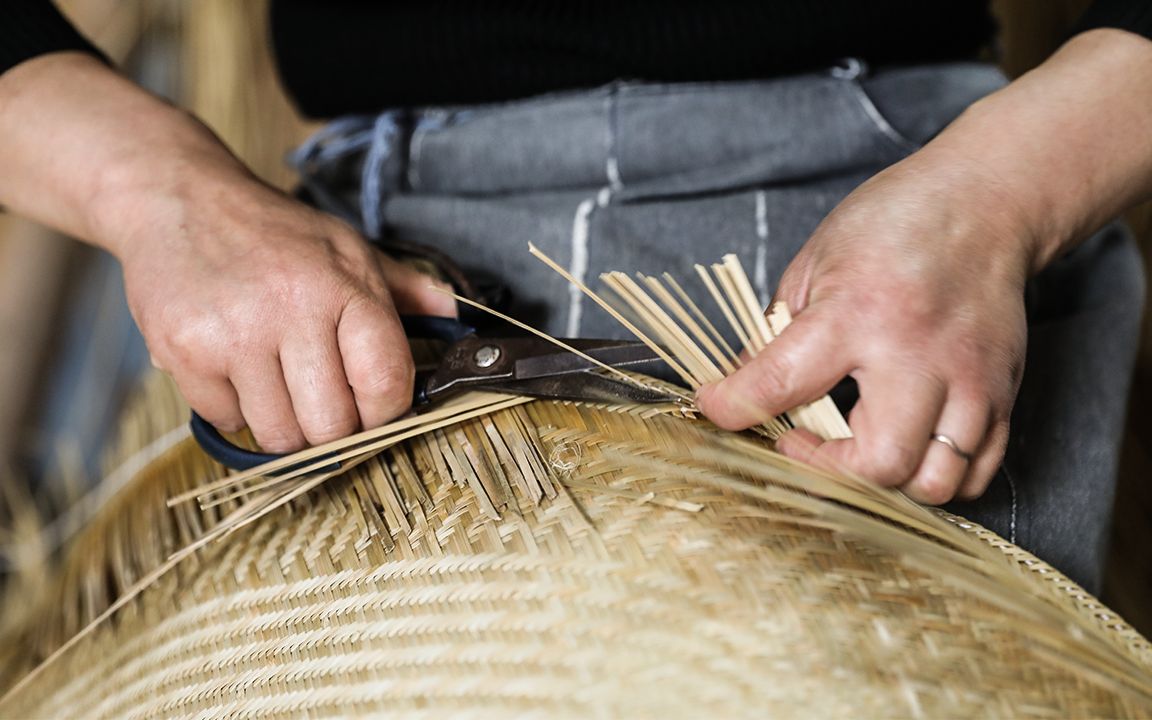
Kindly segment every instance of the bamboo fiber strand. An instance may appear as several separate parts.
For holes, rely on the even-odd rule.
[[[759,438],[725,433],[693,418],[691,403],[652,406],[598,405],[494,396],[465,398],[434,413],[217,482],[215,467],[189,442],[158,457],[100,511],[66,554],[61,576],[4,670],[11,686],[0,700],[0,715],[134,717],[394,714],[415,717],[454,715],[733,717],[980,716],[1145,716],[1152,713],[1152,647],[1095,599],[1036,558],[964,520],[917,506],[898,492],[781,457]],[[608,284],[648,329],[628,324],[642,341],[661,349],[694,384],[731,371],[740,361],[675,280],[610,274]],[[751,353],[767,346],[791,320],[783,305],[762,316],[739,263],[728,257],[700,277]],[[833,406],[812,406],[808,423],[834,433]],[[580,289],[623,322],[623,312],[582,285]],[[318,472],[333,451],[345,462],[339,472]],[[154,413],[170,406],[153,400],[136,412]],[[171,397],[173,388],[152,386],[153,396]],[[306,461],[279,479],[268,474]]]
[[[516,713],[697,716],[705,708],[711,714],[805,716],[1018,714],[1026,707],[1062,715],[1138,715],[1151,708],[1146,655],[1138,639],[1089,614],[1071,612],[1071,594],[1016,557],[890,492],[783,460],[755,441],[637,408],[613,412],[571,403],[535,403],[501,409],[451,426],[469,440],[471,453],[420,436],[388,449],[382,465],[366,464],[283,508],[204,547],[178,583],[156,584],[133,601],[120,621],[76,642],[57,662],[0,703],[4,715],[69,715],[81,707],[98,717],[292,713],[453,713],[480,708]],[[515,455],[568,491],[550,500],[519,485],[480,481],[484,473],[520,471]],[[456,483],[455,472],[435,471],[431,451],[468,466],[478,482]],[[430,504],[401,470],[400,458],[418,473]],[[171,514],[161,494],[148,513]]]

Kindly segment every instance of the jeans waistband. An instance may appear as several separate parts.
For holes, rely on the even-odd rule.
[[[971,102],[1004,84],[1003,76],[992,66],[970,62],[886,69],[873,73],[858,60],[847,60],[826,71],[755,81],[667,84],[623,81],[590,90],[562,92],[506,103],[465,107],[389,110],[379,115],[339,118],[311,138],[291,156],[305,184],[321,204],[355,222],[370,237],[379,233],[381,200],[395,192],[478,196],[602,187],[618,201],[789,182],[885,166],[911,152]]]

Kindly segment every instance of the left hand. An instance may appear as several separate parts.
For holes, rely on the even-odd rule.
[[[781,452],[819,465],[857,474],[884,485],[899,486],[913,499],[932,504],[981,495],[1005,454],[1011,410],[1021,377],[1026,338],[1023,289],[1033,254],[1027,233],[1016,222],[1009,193],[979,167],[941,151],[926,150],[879,174],[851,194],[827,217],[785,272],[776,297],[792,307],[796,320],[760,354],[726,380],[700,390],[700,409],[720,427],[740,430],[822,395],[848,374],[858,382],[861,396],[849,419],[854,438],[824,442],[802,429],[787,433],[777,444]],[[951,438],[970,460],[931,437],[938,432]]]
[[[1152,196],[1152,42],[1130,32],[1103,27],[1076,35],[1042,65],[972,106],[923,149],[865,183],[828,216],[785,272],[778,295],[792,307],[796,320],[753,361],[724,381],[700,390],[699,407],[722,428],[741,429],[821,396],[846,374],[857,379],[862,397],[849,418],[854,438],[821,443],[809,433],[790,431],[779,442],[781,452],[902,488],[914,499],[933,504],[982,494],[1004,455],[1010,414],[1021,376],[1025,344],[1023,286],[1027,278],[1128,207]],[[937,433],[950,437],[969,459],[931,438]]]

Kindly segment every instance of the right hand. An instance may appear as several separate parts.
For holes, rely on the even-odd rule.
[[[444,285],[381,254],[344,222],[310,208],[248,177],[219,180],[186,183],[178,192],[164,194],[160,203],[143,201],[121,213],[119,246],[130,308],[145,337],[155,365],[170,374],[193,409],[222,431],[235,431],[248,426],[264,451],[283,453],[341,438],[359,429],[378,426],[403,413],[411,403],[414,366],[397,313],[453,316],[456,308],[451,298],[428,289],[429,284]]]

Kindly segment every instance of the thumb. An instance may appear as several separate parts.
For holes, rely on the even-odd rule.
[[[799,405],[812,401],[828,391],[852,369],[848,360],[842,353],[838,353],[840,332],[836,324],[822,314],[811,310],[800,316],[748,363],[724,380],[701,387],[697,394],[697,403],[701,411],[719,427],[730,430],[740,430],[756,425]]]

